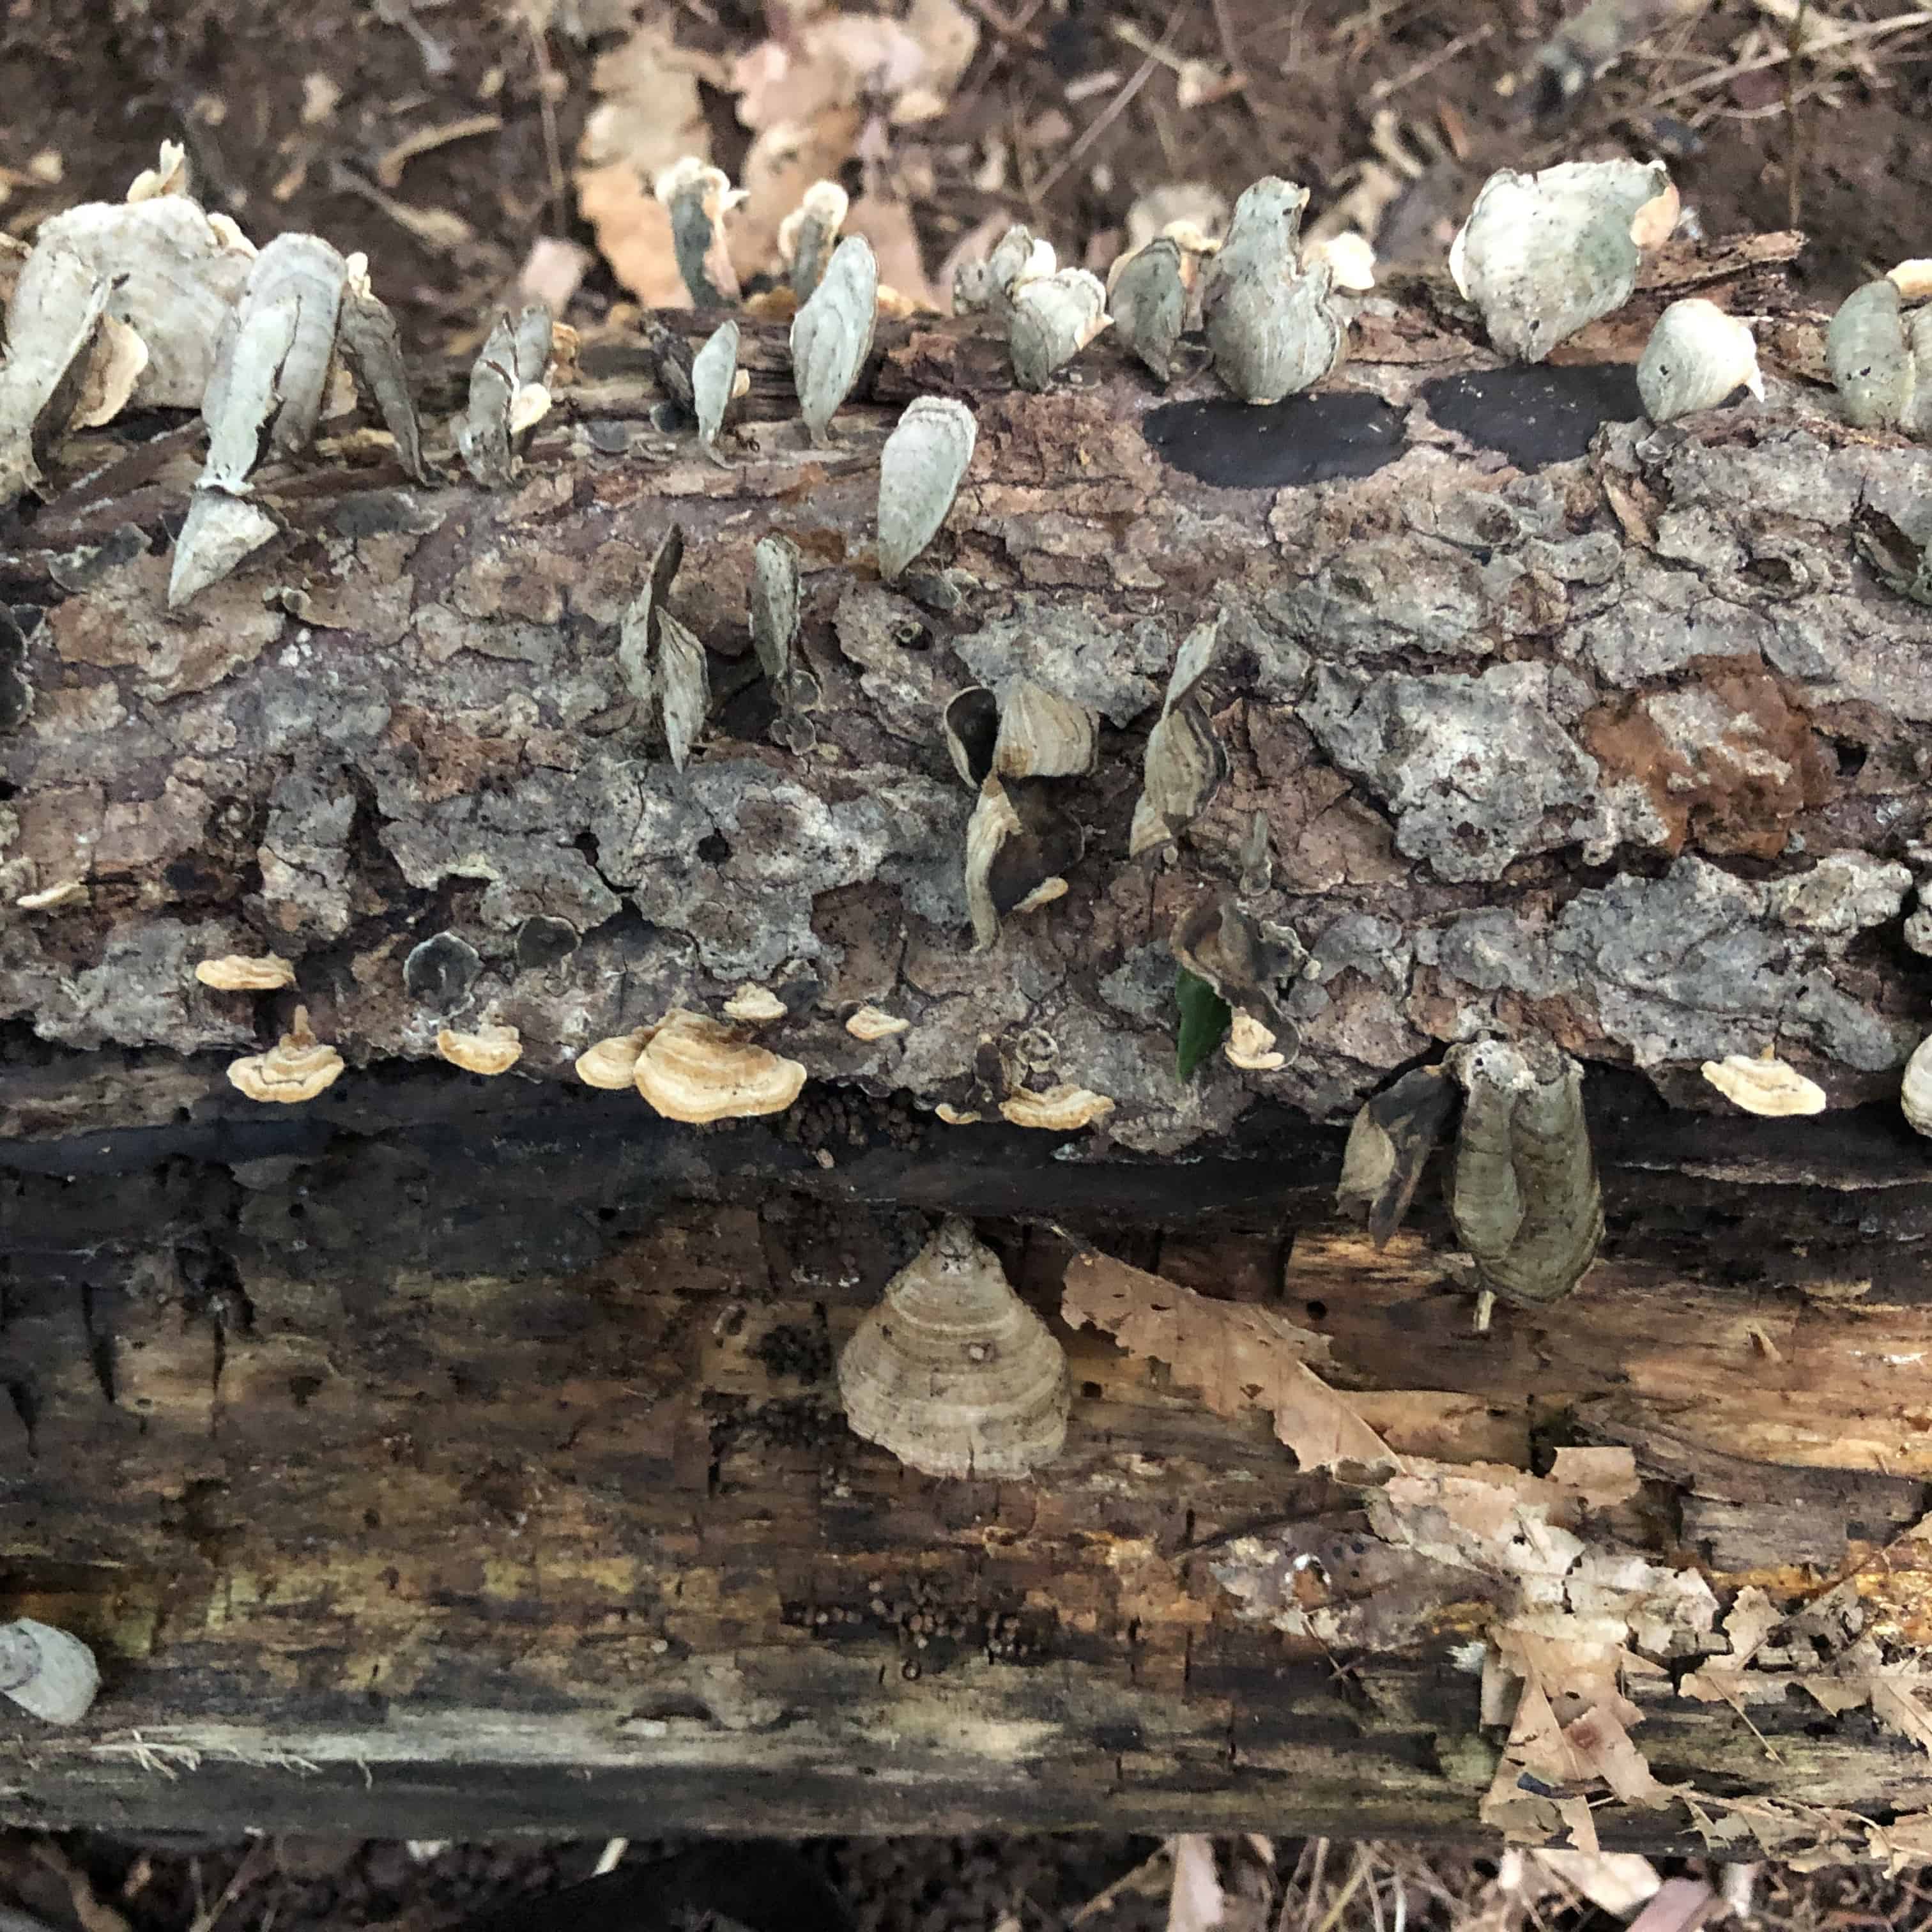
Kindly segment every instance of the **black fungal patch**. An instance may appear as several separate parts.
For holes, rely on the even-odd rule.
[[[1221,400],[1174,403],[1149,411],[1142,424],[1147,441],[1168,463],[1200,482],[1226,488],[1278,488],[1366,476],[1394,460],[1407,447],[1401,431],[1403,413],[1376,397],[1357,391],[1291,397],[1274,405],[1256,406]]]
[[[1604,423],[1636,421],[1644,416],[1633,364],[1515,366],[1443,377],[1424,385],[1421,394],[1437,424],[1479,446],[1500,452],[1519,468],[1530,470],[1585,456],[1597,429]]]

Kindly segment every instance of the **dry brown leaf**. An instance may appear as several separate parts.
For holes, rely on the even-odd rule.
[[[1722,1900],[1707,1881],[1684,1878],[1672,1878],[1664,1881],[1631,1924],[1630,1932],[1693,1932],[1722,1908]]]
[[[850,205],[844,232],[862,236],[870,244],[878,262],[880,281],[928,311],[938,311],[945,305],[927,278],[910,206],[903,200],[868,190]]]
[[[1063,1313],[1073,1327],[1088,1322],[1112,1335],[1128,1352],[1165,1362],[1178,1381],[1198,1389],[1210,1409],[1232,1416],[1252,1406],[1273,1412],[1277,1437],[1294,1450],[1304,1469],[1333,1468],[1346,1462],[1376,1469],[1398,1467],[1397,1457],[1340,1396],[1306,1367],[1304,1357],[1326,1358],[1326,1340],[1252,1304],[1220,1302],[1100,1254],[1089,1252],[1075,1256],[1066,1273]]]
[[[1865,1828],[1868,1852],[1874,1860],[1884,1862],[1887,1877],[1897,1877],[1907,1867],[1932,1861],[1932,1812],[1924,1811],[1902,1814],[1886,1826],[1868,1823]]]
[[[1528,1460],[1529,1450],[1528,1408],[1501,1408],[1481,1397],[1454,1391],[1411,1390],[1351,1390],[1348,1400],[1366,1423],[1400,1454],[1458,1464]]]
[[[1166,1932],[1208,1932],[1222,1923],[1226,1904],[1219,1876],[1212,1839],[1203,1834],[1180,1834],[1168,1842],[1172,1870]]]
[[[1721,1627],[1730,1646],[1732,1660],[1739,1666],[1747,1664],[1784,1618],[1762,1589],[1752,1585],[1740,1590]]]
[[[1901,1675],[1888,1673],[1873,1677],[1869,1687],[1872,1712],[1880,1724],[1932,1753],[1932,1717],[1917,1696],[1913,1681]]]
[[[734,64],[730,86],[739,95],[738,118],[747,127],[760,131],[785,122],[809,126],[828,111],[856,107],[871,100],[889,103],[891,120],[902,125],[934,118],[944,111],[952,90],[977,50],[978,24],[953,0],[916,0],[903,22],[878,14],[827,14],[795,31],[789,45],[775,38],[757,44]]]
[[[1658,1809],[1672,1802],[1675,1792],[1656,1779],[1646,1758],[1630,1738],[1624,1726],[1610,1710],[1599,1706],[1564,1727],[1564,1738],[1592,1776],[1601,1778],[1620,1801]]]
[[[1593,1860],[1600,1856],[1600,1846],[1588,1798],[1579,1795],[1556,1800],[1556,1808],[1568,1832],[1576,1856]]]

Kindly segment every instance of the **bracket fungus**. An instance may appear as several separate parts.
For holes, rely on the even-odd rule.
[[[1765,395],[1754,336],[1749,326],[1704,298],[1690,298],[1674,302],[1664,310],[1654,326],[1637,366],[1636,381],[1647,414],[1653,422],[1666,423],[1694,412],[1716,407],[1742,387],[1761,401]]]
[[[1767,1049],[1758,1056],[1729,1055],[1720,1061],[1705,1061],[1700,1070],[1705,1080],[1744,1111],[1760,1116],[1777,1117],[1814,1114],[1825,1112],[1828,1101],[1826,1090]]]
[[[606,1037],[595,1042],[574,1060],[574,1071],[584,1084],[604,1090],[622,1090],[634,1088],[638,1061],[655,1030],[646,1027],[626,1035]]]
[[[922,395],[910,402],[882,448],[880,462],[878,509],[878,564],[882,580],[893,582],[932,539],[944,523],[972,460],[976,440],[976,423],[970,408],[954,399]]]
[[[1115,1111],[1116,1102],[1111,1098],[1076,1084],[1063,1082],[1040,1091],[1020,1088],[1000,1101],[1000,1114],[1010,1124],[1023,1128],[1058,1132],[1075,1132],[1104,1120]]]
[[[920,1255],[888,1282],[879,1306],[868,1315],[841,1352],[837,1372],[841,1401],[852,1430],[923,1474],[948,1478],[1021,1479],[1053,1460],[1063,1449],[1071,1397],[1065,1353],[1043,1321],[1012,1291],[994,1254],[977,1242],[964,1221],[950,1217]]]
[[[1918,1133],[1932,1137],[1932,1036],[1928,1036],[1915,1050],[1906,1064],[1901,1083],[1900,1107],[1907,1122]]]
[[[311,1029],[307,1007],[297,1006],[290,1029],[269,1052],[236,1060],[227,1069],[228,1081],[247,1097],[260,1101],[294,1105],[314,1098],[332,1084],[344,1070],[344,1060],[334,1047],[318,1042]]]
[[[1643,250],[1667,238],[1678,219],[1678,199],[1664,164],[1626,160],[1562,163],[1529,176],[1505,169],[1488,177],[1451,246],[1449,266],[1456,286],[1478,308],[1493,344],[1503,353],[1522,362],[1540,362],[1562,341],[1627,303],[1634,290]]]
[[[1007,309],[1008,341],[1015,378],[1020,387],[1034,392],[1044,392],[1052,375],[1110,326],[1106,287],[1094,274],[1083,268],[1071,268],[1022,283],[1014,292]]]
[[[780,224],[776,239],[780,259],[786,268],[791,290],[801,302],[809,298],[818,286],[849,210],[849,199],[845,190],[835,182],[821,179],[807,188],[800,205]]]
[[[636,1061],[634,1082],[639,1094],[664,1118],[696,1124],[780,1113],[791,1106],[803,1087],[806,1070],[802,1064],[742,1040],[734,1030],[700,1014],[674,1009],[657,1027]]]
[[[871,350],[878,313],[879,285],[877,262],[869,243],[856,235],[839,242],[817,287],[800,307],[791,324],[789,338],[795,389],[810,438],[815,446],[826,442],[830,422],[854,385]]]
[[[661,172],[653,182],[654,196],[669,214],[675,256],[680,275],[695,305],[700,308],[725,307],[737,302],[741,291],[723,228],[726,215],[747,199],[746,190],[733,189],[724,172],[694,156],[686,156]]]
[[[514,318],[506,314],[498,317],[472,367],[466,408],[455,430],[458,449],[474,480],[485,488],[505,488],[514,481],[520,469],[520,442],[548,411],[551,398],[545,384],[555,332],[549,310],[540,303],[528,305]]]
[[[1477,1265],[1478,1283],[1485,1292],[1520,1305],[1547,1304],[1570,1293],[1595,1259],[1604,1231],[1600,1196],[1582,1100],[1582,1070],[1572,1058],[1546,1043],[1526,1047],[1492,1040],[1450,1049],[1444,1063],[1466,1094],[1456,1152],[1450,1205],[1457,1238]]]
[[[260,957],[230,955],[200,962],[195,969],[194,978],[202,985],[217,990],[257,992],[276,990],[292,986],[296,981],[293,962],[276,955]]]
[[[1309,191],[1279,177],[1267,176],[1253,183],[1238,200],[1227,236],[1202,273],[1202,321],[1216,374],[1232,392],[1245,404],[1270,404],[1311,387],[1332,370],[1342,358],[1345,331],[1332,299],[1333,269],[1324,260],[1302,268],[1299,250],[1299,223]]]
[[[1192,631],[1178,651],[1160,718],[1150,733],[1144,754],[1142,789],[1132,814],[1129,839],[1130,857],[1138,857],[1166,844],[1192,821],[1210,800],[1228,772],[1228,758],[1196,691],[1210,663],[1220,628],[1219,616]]]
[[[856,1039],[869,1044],[908,1030],[912,1023],[904,1017],[892,1015],[875,1006],[868,1004],[860,1006],[844,1021],[845,1030]]]
[[[0,1693],[32,1714],[52,1724],[69,1725],[81,1722],[92,1707],[100,1688],[100,1672],[89,1646],[67,1631],[32,1618],[22,1618],[0,1624]]]
[[[682,527],[673,523],[661,542],[645,586],[626,611],[622,620],[617,660],[629,692],[662,734],[675,768],[682,772],[708,716],[710,704],[708,661],[702,641],[666,608],[666,600],[683,557]]]
[[[523,1050],[518,1028],[486,1022],[470,1033],[445,1028],[439,1030],[436,1037],[436,1052],[441,1059],[464,1070],[488,1078],[507,1072],[520,1059]]]
[[[790,1011],[782,998],[768,988],[748,982],[740,986],[724,1003],[723,1010],[730,1019],[755,1024],[775,1022],[787,1017]]]

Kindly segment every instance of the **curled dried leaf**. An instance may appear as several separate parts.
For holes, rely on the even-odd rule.
[[[909,404],[882,449],[880,466],[878,560],[881,578],[892,583],[928,544],[944,521],[972,460],[976,436],[976,424],[970,408],[954,399],[922,396]]]

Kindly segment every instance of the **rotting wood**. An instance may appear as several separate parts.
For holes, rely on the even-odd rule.
[[[1579,338],[1573,357],[1629,362],[1666,301],[1693,289],[1760,316],[1772,404],[1653,431],[1610,423],[1589,452],[1519,472],[1432,420],[1423,386],[1492,360],[1437,286],[1370,316],[1343,381],[1410,446],[1376,472],[1304,487],[1214,487],[1172,464],[1164,400],[1103,340],[1040,397],[1012,391],[992,340],[954,324],[884,327],[838,449],[805,448],[776,330],[747,326],[736,467],[642,425],[658,397],[622,350],[588,355],[515,489],[406,494],[399,472],[326,460],[263,474],[294,533],[182,617],[161,614],[167,558],[146,547],[187,493],[194,437],[90,441],[104,466],[12,530],[0,593],[44,614],[28,647],[35,709],[0,743],[0,1609],[70,1624],[101,1648],[108,1683],[77,1735],[0,1720],[0,1815],[12,1821],[472,1834],[662,1828],[767,1832],[1027,1825],[1466,1835],[1496,1760],[1449,1642],[1478,1606],[1435,1605],[1440,1641],[1418,1655],[1331,1658],[1240,1620],[1202,1554],[1240,1530],[1358,1533],[1360,1494],[1076,1336],[1065,1458],[1028,1485],[932,1484],[857,1442],[838,1417],[831,1354],[940,1208],[1034,1224],[1004,1237],[1024,1293],[1056,1306],[1058,1223],[1181,1281],[1280,1302],[1332,1336],[1334,1380],[1412,1453],[1518,1462],[1556,1439],[1629,1443],[1650,1480],[1620,1531],[1738,1580],[1815,1586],[1892,1543],[1924,1511],[1927,1152],[1897,1113],[1926,970],[1904,922],[1927,866],[1932,619],[1869,575],[1855,538],[1874,515],[1932,539],[1932,454],[1846,430],[1802,380],[1816,374],[1821,318],[1795,312],[1777,274],[1789,238],[1665,254],[1625,314]],[[1390,1073],[1489,1026],[1537,1029],[1584,1061],[1608,1226],[1606,1258],[1570,1301],[1470,1330],[1426,1187],[1410,1234],[1376,1256],[1329,1208],[1342,1121]],[[969,794],[940,741],[940,700],[1024,672],[1091,704],[1106,721],[1092,776],[1051,781],[1088,830],[1069,892],[973,953],[958,889]],[[784,984],[793,1016],[759,1036],[814,1076],[784,1123],[702,1132],[576,1084],[572,1061],[675,1004],[716,1011],[745,979]],[[1932,1774],[1852,1714],[1658,1703],[1641,1742],[1658,1775],[1874,1813],[1932,1803]],[[1170,932],[1204,898],[1239,891],[1315,968],[1294,989],[1300,1054],[1279,1072],[1174,1075]],[[876,449],[899,406],[936,391],[970,400],[980,449],[934,562],[968,580],[950,610],[881,589],[869,563]],[[688,773],[678,778],[623,699],[617,620],[674,515],[688,531],[674,597],[710,652],[718,705]],[[1182,638],[1219,608],[1211,704],[1232,770],[1219,796],[1150,861],[1129,862],[1144,732]],[[752,548],[774,529],[799,545],[818,750],[766,740],[774,708],[753,670],[744,610]],[[444,1003],[412,997],[402,962],[439,932],[459,935],[481,976],[455,1003],[516,1028],[515,1070],[482,1083],[434,1057]],[[1700,1060],[1773,1041],[1820,1081],[1834,1110],[1816,1120],[1751,1121],[1720,1109]],[[242,1100],[227,1062],[269,1044],[299,1001],[350,1064],[328,1094],[296,1108]],[[1004,1090],[1076,1078],[1118,1102],[1098,1133],[946,1127]],[[1917,1558],[1889,1552],[1859,1588],[1916,1641],[1930,1630]],[[195,963],[268,947],[295,962],[285,995],[197,986]],[[1606,1839],[1660,1845],[1677,1814],[1604,1814]],[[914,1022],[862,1041],[844,1021],[874,1003]],[[1270,879],[1244,880],[1256,813],[1270,830]]]

